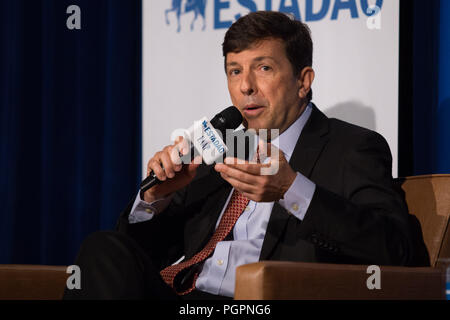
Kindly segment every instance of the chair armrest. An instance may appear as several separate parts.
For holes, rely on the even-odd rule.
[[[380,266],[380,279],[381,289],[375,289],[369,290],[367,286],[367,280],[373,273],[367,273],[367,265],[352,265],[270,261],[261,262],[244,265],[237,268],[236,273],[235,299],[241,300],[292,299],[381,299],[385,300],[394,299],[445,299],[445,273],[443,269],[426,267],[415,268],[407,267]]]
[[[66,279],[70,275],[66,273],[66,266],[25,265],[0,265],[0,299],[14,300],[18,299],[23,300],[27,300],[31,299],[38,300],[57,300],[62,298],[66,284]]]

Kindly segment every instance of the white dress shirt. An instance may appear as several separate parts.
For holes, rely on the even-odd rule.
[[[196,283],[196,289],[213,294],[234,297],[235,271],[238,266],[259,261],[260,254],[265,234],[274,202],[255,202],[251,200],[237,221],[233,229],[233,240],[218,242],[213,254],[204,262]],[[296,178],[282,199],[278,201],[280,205],[300,220],[303,220],[315,191],[315,184],[303,175],[297,172]],[[298,139],[304,126],[309,118],[312,111],[311,105],[308,105],[304,112],[293,124],[271,143],[282,151],[288,162],[293,152]],[[129,223],[137,223],[151,219],[155,213],[163,211],[170,204],[171,196],[151,203],[144,202],[138,193],[129,216]],[[232,188],[216,224],[217,227],[235,188]],[[182,262],[183,257],[175,263]]]

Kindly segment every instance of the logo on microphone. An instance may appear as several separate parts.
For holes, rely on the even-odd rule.
[[[201,158],[194,158],[194,163],[201,163],[201,161],[209,165],[223,162],[223,156],[234,158],[237,164],[242,164],[246,163],[255,164],[262,164],[260,171],[260,175],[274,175],[278,172],[280,160],[279,155],[279,150],[272,142],[268,148],[268,143],[279,136],[279,129],[259,129],[259,134],[257,135],[255,129],[242,130],[226,129],[226,144],[224,141],[221,132],[215,129],[205,116],[188,129],[177,129],[172,132],[171,140],[176,141],[177,137],[182,137],[187,141],[192,143],[193,147]],[[191,163],[191,155],[184,153],[186,158],[181,159],[184,164]],[[174,158],[179,154],[179,150],[184,149],[180,144],[179,149],[174,149]]]
[[[200,143],[202,150],[205,150],[209,148],[211,144],[215,147],[219,154],[223,154],[225,152],[225,148],[224,143],[220,141],[223,139],[218,138],[215,133],[215,130],[212,130],[207,120],[203,120],[202,125],[204,134],[200,137],[198,138],[198,142]],[[205,139],[209,139],[209,143],[207,140]]]
[[[205,116],[200,121],[196,121],[193,126],[188,130],[184,136],[190,141],[191,141],[194,147],[197,151],[202,156],[203,160],[206,164],[211,164],[215,162],[223,156],[228,150],[226,146],[224,141],[222,140],[221,133],[214,129],[214,128]]]

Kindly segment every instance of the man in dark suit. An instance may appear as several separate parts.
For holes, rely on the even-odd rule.
[[[224,163],[208,166],[194,163],[181,165],[177,156],[182,140],[156,153],[148,163],[148,174],[152,170],[163,183],[137,196],[120,216],[116,231],[96,233],[85,239],[76,262],[82,269],[82,291],[66,291],[66,298],[159,298],[166,299],[225,298],[233,297],[236,266],[261,260],[275,260],[390,265],[417,265],[415,235],[410,227],[406,204],[394,188],[391,172],[392,159],[388,145],[382,136],[372,131],[334,119],[329,119],[311,103],[311,86],[314,79],[312,64],[312,43],[307,26],[276,12],[256,12],[241,18],[230,27],[225,37],[223,48],[229,90],[233,103],[242,113],[245,127],[260,133],[262,129],[279,129],[279,136],[271,138],[266,161],[240,163],[230,156]],[[277,168],[270,176],[260,173],[275,163]]]

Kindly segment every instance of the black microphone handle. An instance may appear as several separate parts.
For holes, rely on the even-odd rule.
[[[147,191],[149,189],[155,185],[160,183],[163,182],[159,180],[155,175],[153,171],[151,172],[150,172],[149,176],[142,181],[140,185],[140,191],[143,192]]]

